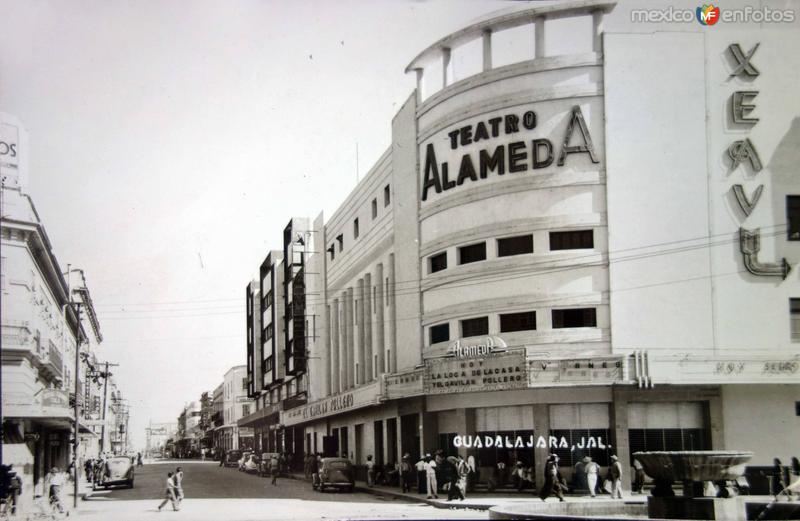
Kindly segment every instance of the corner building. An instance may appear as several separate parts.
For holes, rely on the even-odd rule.
[[[315,238],[325,244],[308,260],[322,290],[313,295],[314,341],[308,344],[309,397],[305,404],[280,411],[281,425],[305,431],[305,451],[343,454],[362,466],[368,454],[384,465],[439,449],[473,456],[484,477],[498,461],[524,461],[541,477],[547,453],[558,452],[565,470],[588,454],[603,466],[616,453],[627,467],[636,450],[753,450],[752,465],[768,465],[774,456],[786,460],[800,450],[795,434],[800,424],[800,289],[793,266],[799,261],[796,199],[800,186],[789,165],[797,164],[797,99],[787,95],[800,70],[782,64],[780,49],[798,36],[757,30],[747,33],[603,33],[603,21],[616,2],[585,1],[531,8],[482,20],[441,39],[418,55],[406,69],[417,74],[418,86],[392,121],[392,144],[327,223],[317,217]],[[529,55],[501,66],[494,48],[510,35],[529,35]],[[746,52],[762,41],[754,57],[764,78],[753,76],[730,45],[737,44]],[[552,38],[564,21],[572,23],[569,51]],[[754,100],[754,83],[775,92]]]

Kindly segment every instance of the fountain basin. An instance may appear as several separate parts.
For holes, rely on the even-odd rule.
[[[739,451],[660,451],[658,452],[637,452],[632,455],[641,463],[646,474],[656,481],[667,481],[672,482],[689,481],[700,482],[711,481],[734,480],[744,475],[745,465],[753,456],[753,452]]]

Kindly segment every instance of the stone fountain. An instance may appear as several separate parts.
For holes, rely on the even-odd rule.
[[[745,519],[742,502],[727,499],[737,494],[735,480],[743,475],[745,464],[753,456],[753,452],[731,451],[664,451],[662,452],[637,452],[632,455],[641,463],[645,473],[654,480],[655,486],[648,500],[648,515],[652,518],[683,519]],[[709,482],[716,484],[719,491],[712,497],[704,495],[703,490]],[[683,482],[684,496],[676,497],[672,487],[675,482]]]

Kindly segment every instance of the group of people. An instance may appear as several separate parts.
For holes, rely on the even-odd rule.
[[[182,488],[184,474],[181,467],[179,465],[174,473],[172,472],[167,473],[165,496],[163,500],[156,509],[160,512],[167,503],[171,502],[174,511],[180,510],[180,504],[184,497],[183,486]]]
[[[432,455],[427,452],[416,464],[418,493],[426,493],[428,499],[439,498],[438,494],[440,487],[448,492],[448,502],[454,499],[465,500],[467,492],[469,476],[474,472],[474,463],[470,464],[460,455],[446,457],[441,450]],[[407,480],[410,481],[410,472]],[[442,487],[438,486],[442,481]]]
[[[399,484],[403,492],[410,491],[412,471],[412,466],[410,454],[406,453],[399,463],[392,463],[385,465],[381,465],[375,462],[372,455],[368,455],[366,463],[367,473],[367,484],[370,488],[375,485],[385,485],[394,486]]]

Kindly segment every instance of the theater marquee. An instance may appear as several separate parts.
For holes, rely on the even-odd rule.
[[[468,359],[443,358],[426,360],[424,388],[426,394],[444,394],[516,389],[527,388],[527,375],[524,352],[509,353]]]

